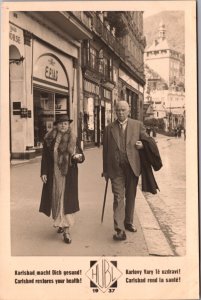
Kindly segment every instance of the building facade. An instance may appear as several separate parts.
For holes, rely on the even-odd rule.
[[[82,42],[82,61],[83,83],[83,97],[84,101],[83,106],[83,139],[85,146],[90,145],[100,145],[102,142],[102,137],[105,126],[114,120],[115,116],[114,108],[117,101],[122,100],[128,101],[131,112],[131,117],[135,119],[142,119],[143,111],[143,89],[145,82],[143,67],[143,56],[145,45],[145,39],[143,35],[143,12],[97,12],[88,12],[91,18],[92,24],[92,30],[93,38]]]
[[[45,133],[53,128],[53,124],[59,114],[68,114],[74,121],[72,125],[75,133],[78,134],[79,122],[78,123],[80,92],[80,72],[78,63],[81,50],[81,44],[80,40],[90,38],[91,34],[87,27],[79,23],[75,17],[70,12],[10,12],[10,30],[9,35],[10,41],[9,52],[10,108],[10,146],[11,158],[28,158],[32,157],[41,150],[43,140]]]
[[[30,158],[41,153],[44,135],[53,128],[55,119],[62,114],[68,114],[73,120],[72,127],[79,140],[86,147],[90,146],[101,145],[104,128],[115,119],[114,107],[118,100],[127,100],[130,106],[132,118],[142,120],[143,110],[143,95],[145,80],[143,69],[143,56],[145,44],[145,39],[143,35],[143,12],[105,12],[75,11],[67,12],[42,11],[38,12],[10,12],[9,74],[10,92],[10,146],[11,158]]]
[[[185,120],[185,58],[183,54],[176,51],[170,47],[166,38],[166,32],[165,25],[161,22],[159,26],[158,37],[149,48],[145,50],[145,75],[146,79],[145,94],[145,104],[149,103],[152,107],[152,115],[146,115],[147,118],[163,119],[164,121],[166,131],[170,131],[179,126],[184,127]]]
[[[145,50],[145,63],[152,69],[158,73],[163,80],[167,83],[168,87],[176,84],[176,85],[184,87],[185,67],[185,59],[184,54],[174,50],[169,44],[166,35],[166,30],[165,25],[162,21],[159,25],[158,34],[158,38],[154,40],[152,44],[149,48]]]

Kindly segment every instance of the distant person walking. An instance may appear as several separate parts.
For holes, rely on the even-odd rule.
[[[177,139],[178,135],[178,128],[176,126],[174,129],[174,135]]]
[[[186,140],[186,129],[184,127],[184,140]]]
[[[72,131],[70,124],[72,122],[67,115],[63,115],[57,120],[56,120],[54,129],[47,133],[44,139],[41,167],[41,177],[43,185],[41,200],[39,211],[42,212],[48,216],[52,215],[54,222],[54,227],[58,228],[58,233],[63,233],[64,242],[69,244],[72,241],[70,233],[70,229],[74,223],[74,216],[75,212],[79,211],[78,190],[78,170],[77,163],[81,163],[85,160],[84,155],[81,149],[76,142],[76,138]]]
[[[181,128],[179,126],[178,131],[178,135],[177,133],[179,139],[180,137],[181,139]]]
[[[146,129],[146,133],[150,136],[151,132],[151,128],[148,126]]]

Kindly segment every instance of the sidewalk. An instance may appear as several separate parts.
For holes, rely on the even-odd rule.
[[[42,184],[39,177],[40,171],[40,158],[36,158],[30,161],[16,164],[11,169],[11,226],[12,248],[12,255],[67,255],[72,256],[81,255],[100,256],[104,255],[109,256],[137,256],[160,255],[172,255],[172,252],[151,210],[139,188],[136,200],[135,224],[138,230],[137,233],[133,233],[127,232],[127,240],[122,242],[116,242],[112,240],[113,230],[113,214],[112,207],[113,197],[109,183],[108,187],[108,191],[105,209],[104,221],[101,225],[101,217],[105,184],[105,180],[101,177],[102,167],[102,149],[93,148],[85,151],[86,159],[84,163],[79,165],[79,188],[80,210],[76,215],[76,221],[75,225],[72,229],[72,237],[73,241],[71,245],[66,245],[62,240],[62,235],[57,234],[55,229],[52,226],[52,220],[44,215],[38,212]],[[30,178],[33,179],[30,185]]]

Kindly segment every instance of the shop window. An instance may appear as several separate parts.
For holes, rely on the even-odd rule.
[[[84,119],[83,138],[85,143],[88,143],[95,142],[94,121],[94,99],[92,98],[85,98],[84,101]]]
[[[131,94],[131,118],[134,119],[138,119],[138,106],[137,108],[138,102],[138,95],[133,92]]]
[[[68,110],[67,107],[68,101],[67,96],[66,96],[59,94],[55,94],[55,110],[56,118],[58,114],[68,114]]]
[[[34,146],[37,147],[41,147],[44,139],[45,134],[49,131],[53,129],[54,123],[58,115],[63,114],[69,114],[68,105],[68,97],[69,96],[56,93],[43,91],[38,89],[34,89]]]
[[[109,125],[111,123],[112,111],[111,107],[111,103],[107,102],[105,102],[105,126]]]
[[[44,92],[41,92],[37,90],[35,91],[34,92],[34,146],[39,147],[41,146],[44,137],[47,132],[53,128],[54,116],[54,101],[53,94],[48,93]]]

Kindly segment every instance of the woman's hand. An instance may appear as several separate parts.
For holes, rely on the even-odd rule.
[[[45,185],[47,182],[47,175],[42,175],[41,178],[42,181]]]
[[[74,155],[73,156],[73,160],[74,160],[78,162],[82,162],[83,158],[83,155],[81,154],[76,154]]]

